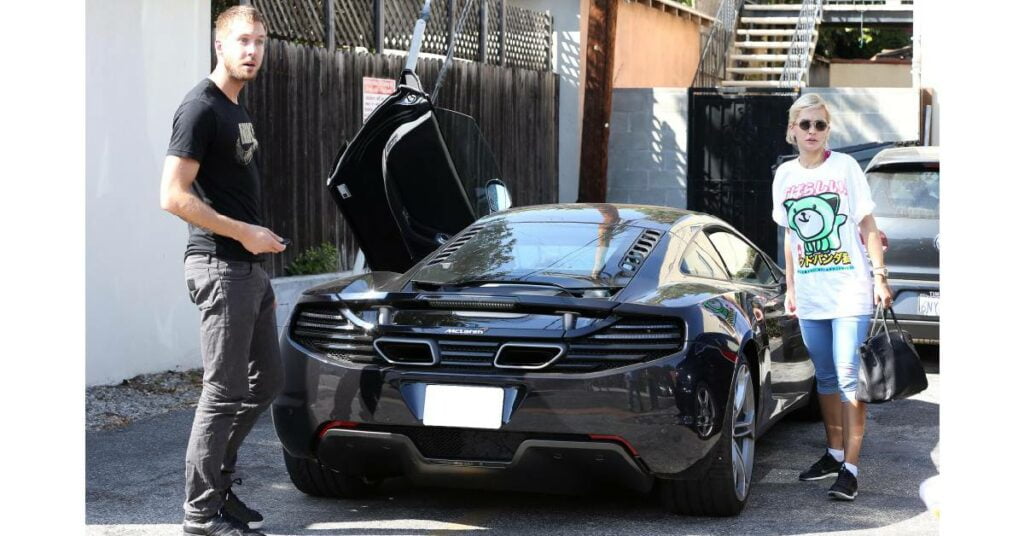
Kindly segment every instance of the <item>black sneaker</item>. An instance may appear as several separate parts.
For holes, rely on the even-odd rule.
[[[183,524],[183,533],[187,535],[216,536],[266,536],[263,533],[249,528],[239,520],[225,514],[221,513],[204,521],[195,521],[186,519]]]
[[[839,472],[837,479],[828,492],[829,497],[834,499],[850,501],[854,500],[858,493],[858,489],[857,478],[849,471],[843,467]]]
[[[809,481],[818,480],[832,476],[838,475],[840,469],[844,463],[836,460],[827,452],[807,470],[799,475],[799,481]]]
[[[245,505],[229,487],[225,495],[225,499],[221,511],[246,524],[253,529],[261,528],[264,522],[264,517],[257,511]],[[241,479],[235,479],[232,484],[241,485]]]

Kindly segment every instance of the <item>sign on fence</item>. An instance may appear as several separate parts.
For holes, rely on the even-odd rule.
[[[394,93],[396,86],[394,79],[362,77],[363,91],[363,111],[362,118],[364,124],[371,114],[390,94]]]

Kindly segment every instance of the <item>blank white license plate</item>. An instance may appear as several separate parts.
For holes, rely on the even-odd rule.
[[[424,425],[433,426],[497,429],[501,426],[504,403],[504,390],[499,387],[444,385],[431,384],[426,386],[423,419]]]
[[[939,293],[935,293],[930,295],[919,295],[918,300],[918,314],[925,316],[939,316]]]

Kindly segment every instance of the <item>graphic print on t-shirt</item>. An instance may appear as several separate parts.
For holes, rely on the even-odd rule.
[[[239,123],[239,136],[236,142],[236,149],[235,158],[237,163],[241,165],[248,165],[251,161],[255,152],[258,147],[258,141],[256,140],[252,123]]]
[[[837,194],[830,191],[784,201],[783,205],[786,209],[789,226],[801,241],[798,245],[798,263],[802,273],[830,270],[854,269],[849,253],[841,249],[840,228],[848,222],[848,217],[840,212],[841,197]]]

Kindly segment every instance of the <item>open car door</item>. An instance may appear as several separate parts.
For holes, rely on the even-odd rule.
[[[328,181],[328,189],[356,237],[372,270],[403,272],[480,217],[509,207],[508,193],[501,181],[493,155],[471,117],[434,107],[415,74],[407,70],[402,76],[397,90],[378,107],[333,164]]]

